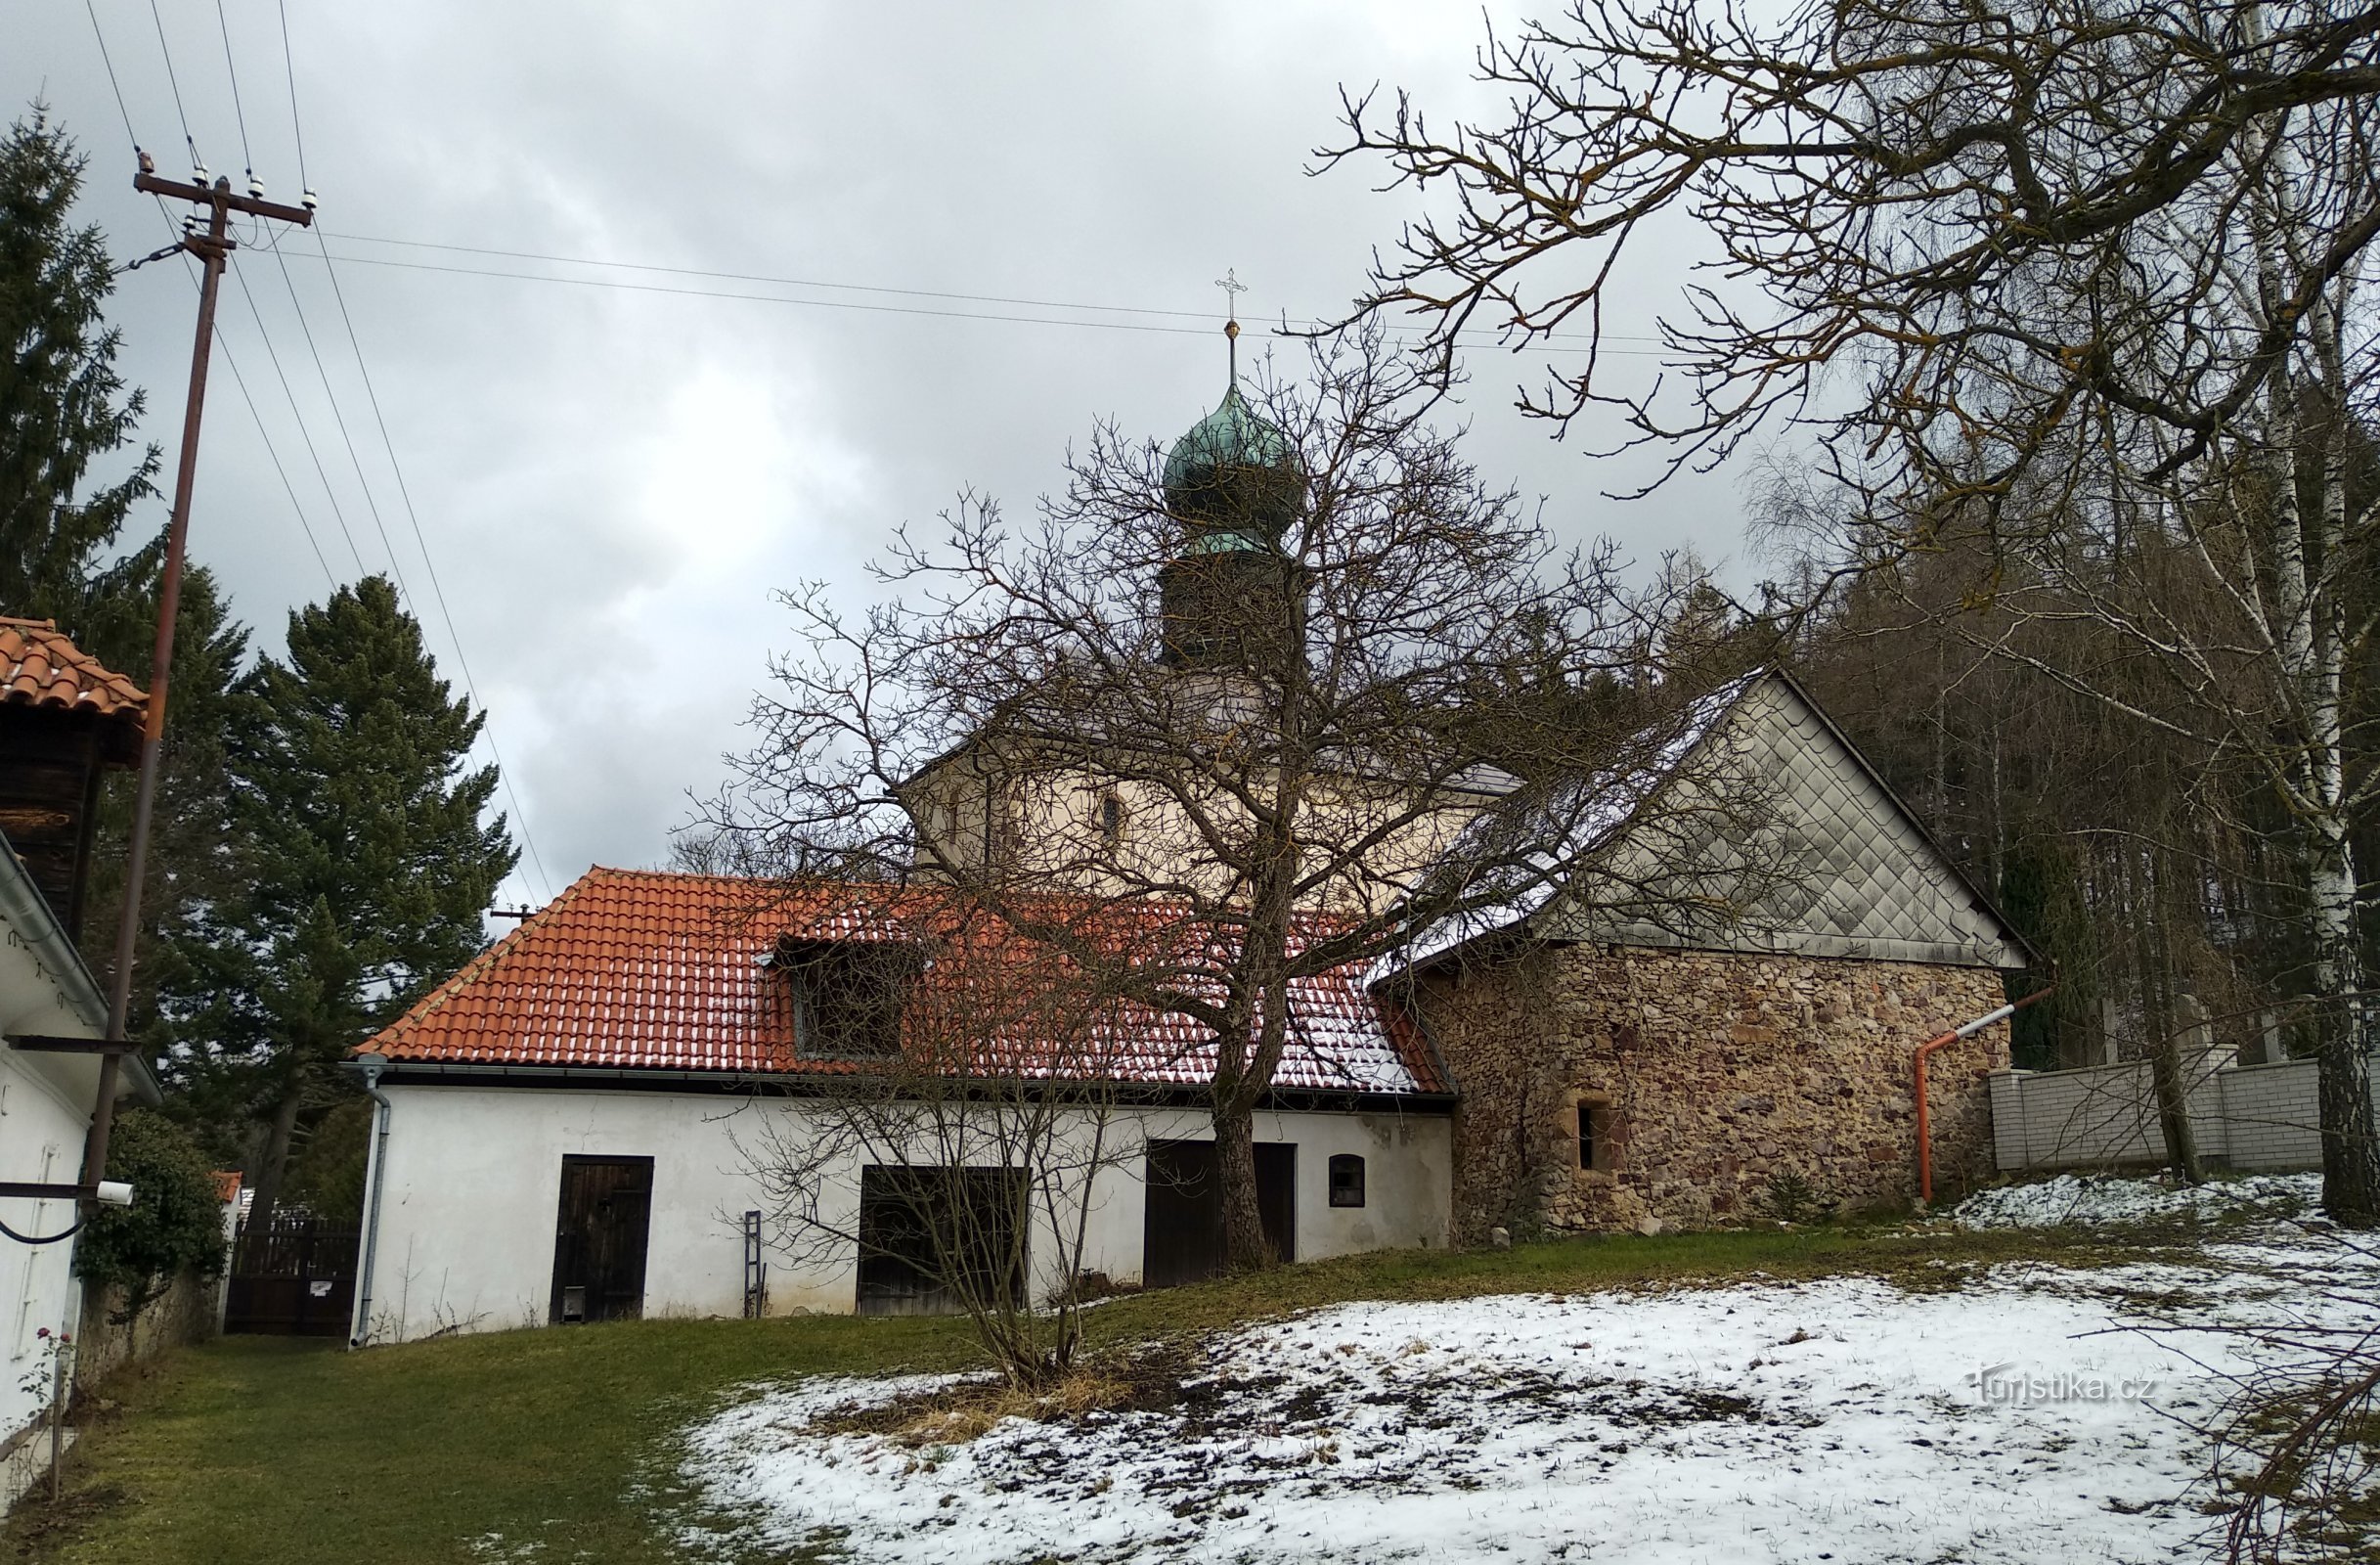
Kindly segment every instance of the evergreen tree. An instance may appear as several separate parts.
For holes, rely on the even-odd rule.
[[[116,668],[143,668],[145,604],[162,546],[154,540],[116,559],[116,545],[133,503],[153,493],[159,453],[150,446],[126,474],[92,487],[93,468],[129,444],[144,407],[141,391],[126,388],[113,364],[121,337],[102,322],[114,275],[105,235],[95,226],[74,227],[69,216],[86,162],[37,105],[29,120],[18,120],[0,142],[0,611],[58,618],[89,650]]]
[[[217,1043],[211,1074],[238,1084],[266,1134],[254,1173],[256,1223],[269,1219],[294,1145],[350,1092],[333,1070],[349,1050],[467,961],[483,944],[482,917],[517,857],[503,816],[488,817],[497,772],[463,766],[484,720],[438,676],[419,630],[386,578],[374,576],[289,616],[286,661],[266,657],[244,682],[231,733],[232,814],[245,884],[220,912],[221,937],[211,944]]]
[[[170,694],[135,962],[131,1031],[154,1051],[183,1036],[175,1021],[198,1002],[189,991],[203,955],[193,948],[209,940],[208,911],[229,897],[241,872],[234,841],[227,769],[227,732],[247,653],[249,631],[233,617],[210,569],[196,565],[185,574],[179,607]],[[136,777],[128,770],[111,775],[105,794],[81,945],[85,961],[106,983],[110,977],[128,858],[128,842]],[[154,613],[154,601],[143,596],[134,606]]]

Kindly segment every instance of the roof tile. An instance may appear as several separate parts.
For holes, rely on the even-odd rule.
[[[103,717],[126,716],[138,721],[146,711],[148,695],[126,676],[113,672],[83,651],[50,620],[0,616],[0,703],[94,713]]]
[[[875,942],[902,939],[904,918],[932,922],[963,916],[950,894],[861,885],[787,885],[755,879],[595,868],[363,1047],[396,1061],[711,1071],[754,1075],[853,1072],[860,1065],[796,1053],[787,990],[770,980],[768,963],[784,939]],[[1411,1021],[1365,991],[1359,962],[1292,983],[1290,1037],[1273,1083],[1277,1089],[1399,1094],[1446,1092],[1447,1086]],[[985,1043],[1012,1064],[1019,1047],[1037,1054],[1028,1073],[1057,1076],[1087,1074],[1150,1085],[1199,1085],[1212,1078],[1214,1038],[1189,1016],[1115,1000],[1061,1061],[1043,1041],[1012,1037]],[[1052,907],[1111,948],[1185,969],[1184,988],[1219,997],[1220,985],[1197,970],[1227,955],[1224,934],[1171,906],[1099,904],[1080,898]],[[986,982],[989,997],[1024,965],[994,953],[994,969],[943,961],[926,979],[946,987]],[[1297,936],[1309,941],[1333,926],[1314,918]]]

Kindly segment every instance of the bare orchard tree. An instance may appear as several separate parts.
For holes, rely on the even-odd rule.
[[[802,1073],[800,1095],[757,1096],[739,1117],[735,1143],[762,1189],[780,1249],[796,1262],[842,1266],[857,1254],[861,1301],[891,1313],[961,1313],[1012,1389],[1044,1394],[1067,1376],[1080,1348],[1086,1249],[1103,1175],[1141,1149],[1119,1123],[1118,1000],[1112,982],[945,894],[792,880],[785,906],[831,905],[830,938],[815,938],[799,917],[771,960],[801,1056],[822,1069]]]
[[[1943,0],[1860,0],[1795,9],[1773,24],[1739,10],[1604,0],[1485,52],[1484,71],[1517,93],[1507,124],[1437,139],[1404,104],[1385,126],[1356,103],[1347,153],[1384,153],[1403,178],[1453,183],[1455,215],[1413,227],[1368,307],[1426,313],[1440,374],[1475,322],[1530,340],[1572,326],[1597,337],[1631,240],[1691,218],[1710,231],[1723,274],[1661,325],[1665,352],[1685,370],[1686,395],[1614,388],[1600,353],[1532,407],[1565,422],[1594,403],[1615,404],[1638,441],[1667,443],[1676,462],[1719,459],[1773,420],[1812,425],[1836,488],[1827,507],[1861,523],[1861,545],[1829,563],[1855,572],[1973,536],[1989,542],[1969,602],[2003,592],[2012,551],[2045,593],[2025,612],[2094,615],[2192,703],[2185,738],[2257,757],[2287,818],[2276,836],[2297,867],[2318,991],[2338,1000],[2321,1045],[2327,1200],[2341,1223],[2380,1225],[2380,1159],[2369,1099],[2351,827],[2380,783],[2352,774],[2355,679],[2371,624],[2348,600],[2370,570],[2372,514],[2354,501],[2351,428],[2368,394],[2372,327],[2354,305],[2380,223],[2380,13],[2308,0],[2068,8],[1975,7]],[[2038,666],[2138,722],[2159,718],[2088,668]]]
[[[1135,916],[1107,925],[1131,951],[1116,973],[1124,993],[1195,1034],[1198,1049],[1178,1066],[1209,1089],[1230,1266],[1262,1266],[1268,1253],[1256,1194],[1253,1126],[1292,1039],[1291,996],[1302,982],[1395,951],[1414,929],[1540,896],[1604,836],[1660,815],[1697,842],[1741,832],[1728,789],[1661,789],[1644,782],[1681,765],[1678,736],[1697,714],[1648,667],[1647,605],[1623,594],[1609,554],[1564,557],[1512,494],[1484,486],[1449,437],[1424,424],[1416,385],[1375,335],[1316,344],[1305,381],[1231,388],[1218,409],[1168,452],[1102,428],[1035,522],[1013,527],[991,501],[967,497],[932,544],[904,535],[878,572],[897,597],[847,619],[819,588],[788,596],[803,644],[755,711],[761,738],[722,817],[781,861],[862,863],[957,889],[1023,934],[1088,961],[1099,953],[1047,911],[1052,892],[1087,893]],[[1598,880],[1601,897],[1670,907],[1680,885],[1616,868]],[[1468,834],[1469,871],[1415,878],[1485,811],[1507,824]],[[1706,915],[1729,893],[1697,882]]]
[[[1346,100],[1347,137],[1324,160],[1386,158],[1395,182],[1449,193],[1452,206],[1409,225],[1362,308],[1373,315],[1424,317],[1434,376],[1450,380],[1467,335],[1525,346],[1584,340],[1584,368],[1557,374],[1521,406],[1566,426],[1589,406],[1613,410],[1638,442],[1668,448],[1673,466],[1721,458],[1776,421],[1811,425],[1845,475],[1887,475],[1903,498],[2004,494],[2073,430],[2142,422],[2170,431],[2169,470],[2200,457],[2281,368],[2328,291],[2353,272],[2380,227],[2380,191],[2365,181],[2380,76],[2380,12],[2319,0],[2176,0],[2161,5],[2036,7],[1937,0],[1846,0],[1775,9],[1639,0],[1574,0],[1561,21],[1487,39],[1477,70],[1511,105],[1502,121],[1436,127],[1401,93],[1387,115],[1367,97]],[[2188,330],[2232,285],[2222,255],[2172,247],[2172,229],[2237,222],[2257,187],[2285,159],[2294,173],[2324,169],[2303,200],[2304,243],[2271,259],[2269,317],[2246,331]],[[1710,243],[1694,286],[1656,327],[1672,374],[1646,387],[1623,353],[1646,262],[1667,273],[1697,226]],[[2131,308],[2088,308],[2119,287]]]

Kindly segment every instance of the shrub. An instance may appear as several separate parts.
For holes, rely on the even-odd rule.
[[[121,1287],[127,1297],[117,1323],[131,1320],[187,1270],[208,1278],[220,1274],[226,1257],[222,1211],[207,1159],[188,1131],[155,1113],[133,1109],[117,1116],[110,1140],[106,1177],[132,1184],[135,1194],[130,1207],[98,1207],[76,1244],[76,1270],[90,1284]]]

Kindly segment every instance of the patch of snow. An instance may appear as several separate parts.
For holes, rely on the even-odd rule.
[[[1950,1274],[1948,1289],[1913,1293],[1865,1277],[1655,1292],[1345,1305],[1218,1338],[1177,1407],[1043,1423],[1010,1419],[967,1443],[914,1451],[882,1436],[817,1434],[808,1426],[824,1410],[909,1394],[933,1379],[811,1381],[775,1390],[720,1413],[691,1431],[685,1472],[750,1543],[783,1549],[833,1544],[857,1558],[942,1562],[1572,1559],[1673,1565],[1718,1561],[2163,1561],[2200,1535],[2205,1448],[2191,1421],[2212,1416],[2248,1341],[2173,1325],[2158,1307],[2209,1323],[2322,1312],[2328,1302],[2290,1269],[2320,1266],[2370,1287],[2380,1266],[2349,1247],[2311,1239],[2287,1251],[2241,1248],[2218,1266],[2139,1266],[2085,1271],[2031,1264]]]
[[[2201,1221],[2314,1216],[2319,1207],[2321,1176],[2306,1174],[2215,1181],[2196,1186],[2169,1187],[2154,1178],[2062,1175],[2047,1181],[1981,1191],[1959,1204],[1950,1214],[1957,1225],[1969,1230],[2049,1228],[2063,1225],[2103,1226],[2193,1219]]]

